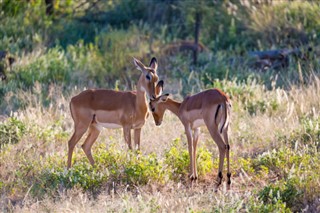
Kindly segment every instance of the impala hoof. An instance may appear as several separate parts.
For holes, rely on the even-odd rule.
[[[191,181],[194,181],[198,179],[198,176],[193,174],[191,175],[189,176],[191,177],[189,177]]]

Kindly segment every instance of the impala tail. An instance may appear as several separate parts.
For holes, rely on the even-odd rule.
[[[229,125],[229,120],[231,109],[231,104],[227,101],[223,103],[218,105],[215,115],[215,123],[220,127],[219,131],[222,135],[223,130],[227,128]]]

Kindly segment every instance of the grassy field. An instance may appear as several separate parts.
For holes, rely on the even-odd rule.
[[[0,51],[5,51],[16,60],[9,70],[4,58],[0,58],[0,75],[4,70],[8,79],[0,82],[0,212],[143,212],[320,212],[320,46],[320,4],[316,1],[212,1],[202,0],[191,6],[192,1],[164,1],[126,0],[100,1],[75,0],[55,1],[52,13],[48,12],[44,0],[19,1],[5,1],[0,1]],[[183,125],[172,113],[166,112],[162,126],[156,127],[151,114],[142,130],[141,139],[141,152],[129,151],[124,141],[121,129],[104,129],[93,147],[93,153],[96,165],[91,167],[81,148],[84,138],[77,144],[73,157],[74,165],[70,170],[66,170],[68,141],[73,131],[73,123],[69,109],[69,102],[73,96],[88,88],[105,88],[119,90],[135,90],[140,72],[133,67],[132,56],[147,64],[154,55],[159,61],[158,76],[165,81],[164,93],[170,93],[174,99],[181,100],[189,94],[194,94],[209,88],[219,88],[230,97],[232,104],[232,114],[230,134],[232,182],[231,190],[226,189],[226,170],[223,182],[218,191],[214,190],[218,167],[218,148],[204,127],[201,132],[197,159],[199,179],[192,184],[188,178],[189,159]],[[301,52],[290,55],[284,66],[258,69],[251,64],[258,59],[249,55],[253,52],[272,50],[297,50]],[[198,54],[197,63],[193,63],[193,52],[180,50],[173,46],[180,42],[193,42],[196,18],[201,12],[201,19],[199,40],[204,50]]]
[[[200,177],[197,183],[191,184],[187,177],[188,158],[186,140],[182,124],[173,114],[167,111],[163,124],[157,128],[150,116],[142,132],[142,153],[131,153],[125,145],[121,130],[104,130],[93,148],[94,158],[98,163],[93,169],[78,144],[75,151],[74,160],[75,164],[71,170],[66,170],[67,142],[72,132],[72,122],[68,108],[69,97],[62,96],[58,87],[52,92],[56,103],[45,109],[37,101],[37,95],[22,91],[17,91],[24,97],[28,107],[15,113],[12,117],[3,120],[1,124],[2,140],[9,138],[9,143],[1,146],[1,210],[22,212],[47,211],[67,212],[72,211],[95,211],[101,208],[117,212],[199,211],[237,212],[242,211],[254,212],[285,211],[302,211],[315,212],[319,210],[319,176],[319,148],[320,126],[319,128],[320,80],[314,77],[308,86],[293,86],[288,90],[278,89],[266,90],[264,86],[253,82],[244,85],[233,82],[221,82],[232,98],[233,107],[231,131],[231,164],[233,180],[231,190],[226,190],[225,180],[218,191],[214,193],[214,182],[217,172],[218,150],[205,128],[201,134],[197,161],[199,166]],[[71,94],[78,93],[74,89]]]

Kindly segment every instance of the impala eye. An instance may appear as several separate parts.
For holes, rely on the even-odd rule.
[[[150,75],[146,75],[146,79],[150,81],[151,80],[151,76]]]
[[[152,108],[151,111],[154,112],[155,110],[155,108]]]

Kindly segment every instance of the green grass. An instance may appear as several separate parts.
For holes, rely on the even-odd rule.
[[[1,1],[0,25],[0,50],[7,50],[17,58],[11,71],[7,70],[8,80],[0,84],[0,212],[93,212],[103,209],[113,212],[296,212],[304,211],[315,212],[319,210],[320,154],[320,90],[318,50],[320,23],[318,3],[297,1],[266,4],[243,3],[239,1],[215,3],[203,1],[199,5],[203,4],[210,9],[214,6],[213,13],[203,12],[200,40],[209,50],[199,54],[198,65],[192,65],[192,54],[183,52],[168,56],[163,53],[163,49],[172,42],[193,39],[194,8],[186,7],[187,3],[176,1],[169,5],[146,2],[137,5],[132,0],[128,8],[125,0],[99,3],[96,8],[107,13],[101,17],[110,20],[101,23],[91,22],[95,15],[83,16],[86,8],[81,8],[73,15],[73,10],[77,5],[77,1],[59,1],[55,6],[56,12],[52,17],[46,16],[43,1],[37,0],[25,2]],[[91,149],[96,165],[92,168],[81,148],[82,140],[76,146],[73,157],[73,168],[66,170],[68,142],[73,130],[73,124],[69,110],[69,99],[84,89],[97,87],[121,90],[134,90],[140,72],[134,68],[132,57],[140,58],[146,65],[153,56],[157,57],[159,64],[158,74],[165,82],[164,91],[179,99],[209,88],[220,88],[230,97],[232,104],[232,114],[230,135],[232,184],[230,191],[226,190],[226,179],[216,193],[214,188],[218,167],[218,149],[206,129],[202,128],[197,157],[198,181],[192,184],[188,178],[189,159],[186,138],[183,126],[176,116],[167,111],[161,127],[156,127],[150,115],[142,131],[140,152],[129,151],[124,141],[122,130],[105,129]],[[288,48],[292,48],[302,44],[313,47],[313,51],[306,61],[291,57],[288,69],[261,72],[245,66],[248,51]],[[123,10],[128,15],[123,19]],[[162,13],[161,21],[157,16]],[[226,169],[222,172],[226,178]]]
[[[319,147],[319,115],[313,109],[319,105],[318,89],[315,85],[319,83],[315,78],[313,83],[306,87],[293,87],[289,90],[276,89],[265,90],[263,85],[252,82],[245,87],[241,84],[227,81],[223,84],[232,89],[225,91],[252,90],[250,97],[245,101],[246,92],[236,92],[232,97],[233,105],[231,139],[231,168],[233,180],[231,191],[225,191],[225,181],[218,193],[213,193],[214,181],[217,174],[218,160],[218,149],[204,128],[200,140],[197,158],[199,181],[189,189],[188,172],[189,160],[183,128],[174,115],[167,113],[162,127],[156,128],[150,118],[142,133],[142,153],[130,152],[124,144],[121,130],[105,130],[92,149],[96,163],[93,168],[78,145],[73,156],[74,164],[71,170],[66,170],[67,141],[72,131],[72,125],[67,105],[68,97],[56,96],[56,102],[51,108],[41,107],[26,100],[27,107],[1,124],[1,129],[7,131],[0,153],[1,167],[1,194],[6,197],[3,210],[22,208],[29,209],[34,200],[41,200],[49,205],[48,209],[57,209],[52,199],[57,199],[62,202],[64,196],[89,196],[101,203],[96,205],[113,205],[98,199],[102,196],[114,196],[122,206],[123,210],[129,210],[135,203],[146,210],[157,209],[165,209],[167,204],[162,196],[169,196],[173,199],[167,202],[179,202],[175,208],[182,210],[189,206],[188,211],[206,210],[223,211],[234,209],[257,212],[284,211],[299,211],[304,208],[317,208],[317,201],[320,190],[318,185],[320,168]],[[262,96],[267,106],[265,111],[258,110],[253,114],[246,101],[257,99]],[[195,193],[198,194],[198,198],[190,204],[187,198]],[[290,99],[297,100],[291,110],[287,108],[291,103]],[[280,107],[269,106],[275,99]],[[23,97],[37,96],[30,91]],[[36,209],[40,210],[46,207],[40,203]],[[215,202],[206,202],[214,196]],[[160,135],[159,139],[154,139],[155,134]],[[134,195],[142,193],[140,198]],[[127,206],[122,202],[131,202]],[[12,205],[12,202],[22,203]]]

